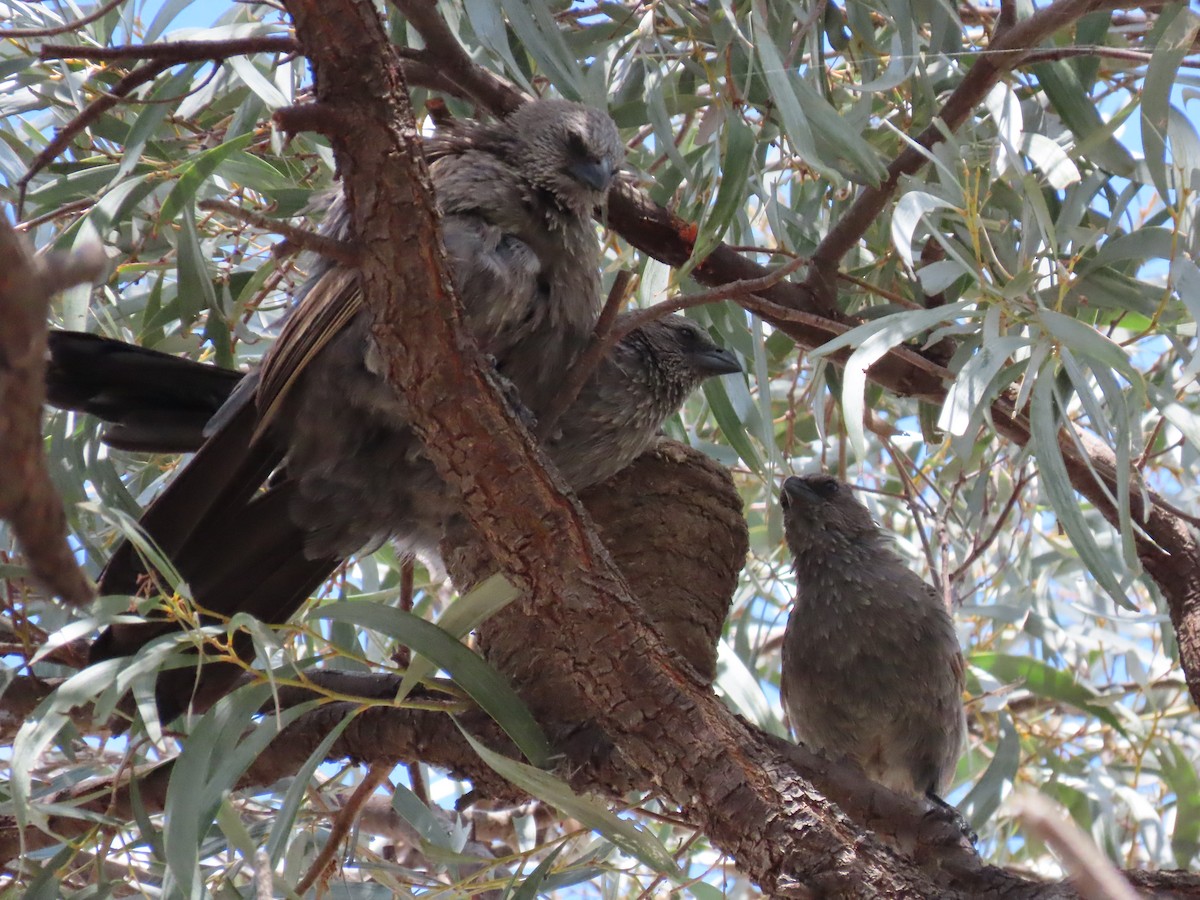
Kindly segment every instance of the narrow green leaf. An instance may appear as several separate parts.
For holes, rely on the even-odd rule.
[[[307,793],[316,769],[325,762],[331,747],[357,715],[357,711],[351,710],[322,740],[297,771],[283,801],[274,817],[271,832],[264,847],[273,867],[279,862],[289,843],[288,839],[294,836],[295,821],[302,803]],[[269,719],[267,727],[274,727],[273,721]]]
[[[1012,355],[1030,343],[1025,337],[1004,337],[984,342],[975,353],[962,367],[948,392],[938,420],[938,428],[956,436],[967,434],[985,410],[989,402],[1004,385],[994,383],[997,376],[1007,365]]]
[[[1136,609],[1113,574],[1110,560],[1098,545],[1083,517],[1066,469],[1058,442],[1059,423],[1055,411],[1053,379],[1051,368],[1047,366],[1038,374],[1032,393],[1031,428],[1033,448],[1039,463],[1039,480],[1063,528],[1081,560],[1101,586],[1118,605],[1126,609]]]
[[[998,718],[1000,737],[994,750],[991,762],[958,806],[974,829],[983,829],[998,808],[1009,787],[1013,783],[1020,764],[1020,740],[1010,716],[1005,712],[1000,712]]]
[[[216,170],[223,160],[235,153],[243,151],[255,138],[254,133],[246,133],[195,156],[177,168],[174,173],[177,178],[176,183],[164,201],[160,214],[160,221],[167,222],[173,221],[181,212],[185,212],[194,218],[194,211],[190,208],[195,203],[200,185]]]
[[[513,29],[525,50],[558,88],[573,99],[581,99],[583,95],[583,81],[577,61],[568,47],[556,22],[543,0],[501,0],[501,5]]]
[[[678,882],[684,879],[670,853],[653,835],[629,821],[622,819],[594,801],[576,795],[566,783],[544,771],[502,756],[486,747],[460,728],[464,736],[485,763],[508,781],[553,806],[565,815],[575,818],[585,826],[601,834],[624,852],[638,859],[658,872]]]
[[[892,348],[934,326],[952,321],[969,312],[972,303],[966,301],[930,309],[907,311],[893,314],[857,327],[810,352],[808,358],[819,358],[844,347],[858,345],[845,364],[843,374],[842,404],[849,441],[860,459],[866,456],[866,439],[863,425],[867,376],[868,369]],[[980,315],[977,310],[970,315]]]
[[[1173,180],[1168,175],[1167,146],[1171,100],[1180,64],[1192,48],[1197,32],[1200,28],[1200,15],[1185,6],[1180,6],[1173,12],[1167,7],[1153,29],[1157,39],[1151,60],[1147,68],[1141,95],[1141,132],[1145,163],[1155,186],[1164,202],[1175,194]]]
[[[554,865],[558,858],[566,847],[566,843],[561,843],[553,849],[521,883],[518,889],[512,892],[509,896],[510,900],[534,900],[539,896],[543,885],[552,871]]]
[[[750,440],[746,429],[737,413],[724,384],[724,378],[711,378],[705,381],[702,390],[712,410],[714,417],[724,436],[746,464],[757,473],[765,473],[765,466],[757,449]]]
[[[1116,343],[1085,323],[1052,310],[1042,308],[1037,310],[1037,319],[1045,330],[1065,345],[1104,366],[1119,372],[1132,382],[1140,383],[1142,378],[1130,361],[1126,351]]]
[[[1163,742],[1155,746],[1154,751],[1159,763],[1162,776],[1175,795],[1175,822],[1171,837],[1171,844],[1176,866],[1186,870],[1200,852],[1200,779],[1193,761],[1189,759],[1181,747]]]
[[[1076,73],[1067,60],[1033,64],[1032,68],[1057,114],[1081,141],[1091,140],[1090,155],[1100,165],[1117,174],[1130,175],[1134,169],[1134,162],[1127,149],[1112,136],[1086,89],[1079,81]]]
[[[703,221],[692,256],[698,260],[705,258],[724,236],[731,222],[744,209],[748,188],[747,182],[757,148],[757,141],[754,132],[735,114],[730,114],[726,119],[722,134],[723,150],[720,171],[720,183],[712,209]]]
[[[1037,696],[1056,702],[1066,704],[1089,714],[1125,735],[1127,731],[1120,719],[1106,706],[1102,705],[1100,695],[1090,687],[1078,681],[1071,672],[1053,668],[1038,659],[988,652],[969,654],[969,665],[982,669],[1006,684],[1020,684]]]
[[[210,311],[215,314],[209,317],[208,328],[222,319],[212,278],[210,257],[203,250],[197,230],[193,208],[189,200],[185,213],[180,220],[181,227],[178,233],[178,256],[177,260],[179,299],[175,312],[185,322],[190,324],[204,311]],[[194,295],[194,299],[186,299]]]
[[[513,740],[530,761],[539,766],[547,765],[552,753],[545,735],[524,704],[500,674],[475,653],[437,626],[408,612],[378,604],[344,601],[323,606],[314,612],[313,618],[348,622],[394,637],[435,662],[442,669],[449,673],[455,681]]]
[[[432,845],[453,851],[451,834],[425,803],[414,793],[402,784],[397,784],[394,788],[392,807],[405,821],[415,829],[421,839]]]
[[[449,605],[435,624],[452,637],[459,640],[520,596],[520,592],[501,574],[497,573],[489,577]],[[436,671],[436,663],[423,655],[415,652],[398,690],[396,702],[402,703],[416,684]]]

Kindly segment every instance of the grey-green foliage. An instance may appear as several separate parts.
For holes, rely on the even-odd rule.
[[[1018,787],[1045,791],[1121,865],[1188,866],[1200,845],[1197,772],[1200,728],[1181,679],[1164,602],[1138,566],[1128,505],[1138,481],[1120,481],[1121,528],[1113,529],[1068,484],[1057,437],[1064,422],[1092,435],[1181,509],[1193,508],[1200,432],[1194,347],[1200,300],[1196,214],[1200,141],[1177,86],[1195,80],[1180,64],[1197,35],[1197,14],[1184,8],[1118,32],[1098,13],[1061,40],[1145,52],[1148,58],[1045,54],[1003,80],[900,190],[844,262],[839,303],[864,323],[836,342],[854,352],[845,368],[809,353],[728,302],[692,312],[745,357],[748,378],[713,381],[667,429],[734,467],[754,543],[723,641],[719,690],[744,715],[778,732],[778,646],[791,590],[774,495],[779,475],[826,466],[881,492],[872,502],[904,554],[955,598],[969,669],[971,741],[956,792],[992,860],[1052,869],[1047,848],[1025,837],[1005,801]],[[631,140],[630,166],[649,195],[698,227],[695,258],[677,272],[613,240],[608,265],[637,271],[639,304],[698,289],[685,273],[721,239],[765,262],[808,253],[936,113],[985,47],[991,7],[962,21],[949,3],[689,1],[571,5],[547,0],[440,0],[438,6],[474,59],[520,85],[607,106]],[[27,185],[20,214],[39,248],[100,241],[111,263],[102,286],[65,293],[51,311],[56,326],[85,328],[225,364],[253,364],[268,344],[304,263],[271,256],[274,236],[198,208],[202,199],[229,199],[289,220],[331,181],[331,153],[323,138],[300,133],[285,144],[268,123],[273,108],[296,101],[308,82],[304,61],[262,55],[173,67],[100,115]],[[358,771],[311,764],[296,782],[245,792],[231,789],[262,737],[240,738],[256,697],[233,696],[194,729],[171,787],[172,815],[140,813],[124,823],[104,865],[90,862],[100,843],[28,856],[17,884],[32,895],[71,896],[93,883],[132,876],[148,896],[246,895],[258,847],[266,847],[280,887],[298,883],[327,835],[329,807]],[[640,860],[620,854],[629,835],[538,831],[531,816],[516,815],[506,843],[468,843],[462,822],[397,791],[395,812],[424,836],[395,859],[363,828],[335,889],[340,897],[402,896],[438,878],[530,896],[588,880],[607,893],[633,896],[653,883],[655,851],[674,850],[697,895],[749,892],[746,881],[714,872],[720,856],[686,829],[644,819]],[[108,669],[76,676],[25,725],[6,775],[11,808],[35,825],[49,813],[36,799],[69,783],[174,754],[179,741],[84,743],[67,711],[95,696],[105,712],[128,687],[148,712],[153,672],[173,651],[157,646],[117,677]],[[168,477],[161,462],[101,448],[92,421],[56,414],[46,421],[46,444],[85,566],[95,574],[126,523]],[[16,202],[18,181],[53,135],[127,71],[115,65],[36,59],[39,38],[0,41],[0,197]],[[269,6],[129,2],[61,39],[97,46],[183,36],[182,25],[213,24],[186,37],[211,39],[287,33]],[[389,667],[398,640],[422,649],[422,638],[390,619],[363,637],[342,618],[315,614],[298,635],[255,633],[271,664],[333,652],[340,668]],[[88,621],[39,597],[14,559],[6,564],[10,679],[46,633],[76,639],[126,605],[105,600]],[[955,379],[941,408],[887,393],[863,378],[864,367],[897,345],[932,346],[953,341],[946,365]],[[362,561],[330,589],[334,597],[391,600],[399,593],[398,560],[387,548]],[[6,27],[46,27],[80,18],[80,7],[1,1]],[[1031,417],[1033,440],[1023,449],[997,435],[987,405],[1005,393]],[[436,619],[446,599],[428,572],[417,571],[415,613]],[[71,675],[62,655],[48,653],[33,666],[43,676]],[[434,776],[435,800],[447,808],[462,788]],[[509,724],[536,742],[515,706]],[[416,36],[396,19],[393,34]]]

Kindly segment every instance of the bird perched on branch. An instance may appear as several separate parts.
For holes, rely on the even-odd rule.
[[[714,343],[705,330],[681,315],[669,315],[633,330],[616,344],[585,383],[578,397],[546,441],[547,452],[570,483],[578,489],[606,480],[647,449],[664,423],[705,378],[742,371],[735,355]],[[49,332],[50,355],[46,378],[48,403],[58,408],[88,413],[109,424],[100,438],[114,448],[150,453],[197,452],[204,444],[204,429],[246,375],[240,372],[194,361],[93,334],[70,331]],[[615,320],[619,330],[626,316]]]
[[[907,568],[850,486],[826,474],[786,478],[780,496],[788,545],[794,557],[797,595],[783,641],[781,689],[784,708],[800,742],[833,758],[846,757],[859,765],[868,777],[900,793],[927,797],[940,805],[965,744],[965,720],[962,699],[964,665],[952,620],[937,592]]]
[[[394,535],[405,549],[436,545],[436,516],[427,515],[422,502],[428,492],[445,493],[410,426],[404,400],[384,381],[356,271],[324,259],[314,269],[259,373],[241,385],[218,415],[202,448],[146,512],[142,524],[192,587],[197,604],[223,616],[246,611],[269,623],[284,622],[347,555]],[[431,138],[426,148],[452,277],[463,304],[466,326],[526,408],[536,415],[589,338],[600,310],[599,245],[590,213],[601,203],[624,154],[619,134],[607,114],[564,100],[530,102],[497,124],[457,123]],[[162,631],[161,626],[119,625],[107,629],[92,647],[93,660],[128,654]],[[133,593],[144,567],[128,543],[116,552],[99,580],[102,593]],[[337,202],[324,230],[337,239],[351,239],[347,209]],[[162,704],[165,712],[178,711],[187,700],[186,693]],[[260,491],[274,471],[270,489]]]
[[[704,330],[683,316],[671,315],[631,330],[602,360],[546,441],[548,455],[575,489],[580,490],[604,480],[624,468],[650,446],[665,420],[677,411],[689,394],[706,378],[741,371],[736,356],[715,344]],[[115,424],[117,435],[128,443],[128,422],[138,419],[137,449],[150,452],[179,450],[180,434],[198,435],[220,400],[215,385],[231,393],[241,374],[90,335],[56,331],[51,334],[48,391],[52,403],[87,411]],[[268,622],[285,621],[341,560],[330,557],[306,558],[302,551],[303,535],[287,523],[286,489],[276,484],[243,507],[242,520],[223,523],[233,537],[220,547],[225,557],[207,556],[217,549],[185,543],[176,559],[201,607],[225,613],[250,612]],[[446,492],[429,489],[422,514],[438,534],[457,508]],[[109,638],[145,642],[169,629],[168,625],[114,626]],[[439,483],[430,462],[411,460],[400,469],[426,486]],[[291,607],[280,604],[280,586],[304,583],[312,587]],[[164,717],[178,711],[170,690],[159,690]],[[132,376],[156,374],[156,390],[148,391]],[[88,393],[89,385],[105,385],[99,404]],[[183,689],[180,679],[168,674],[167,687]],[[256,540],[258,531],[274,536],[273,543]],[[292,535],[294,542],[278,541],[279,534]],[[255,585],[253,593],[240,593],[249,582]],[[175,416],[174,399],[184,401]],[[207,569],[198,565],[201,556],[209,561]],[[227,667],[226,675],[236,676],[236,667]],[[215,541],[217,535],[201,532],[205,538]]]

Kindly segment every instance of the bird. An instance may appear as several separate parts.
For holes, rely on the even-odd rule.
[[[547,454],[577,491],[609,479],[652,445],[666,419],[673,414],[704,379],[740,371],[738,357],[715,342],[696,322],[674,314],[631,329],[603,358],[545,442]],[[139,451],[175,451],[179,430],[169,397],[196,397],[217,381],[232,393],[242,374],[90,335],[59,331],[49,337],[51,397],[77,397],[95,380],[82,365],[69,370],[53,360],[77,356],[71,345],[103,346],[107,352],[91,354],[103,363],[106,382],[126,386],[125,390],[110,389],[101,408],[82,408],[122,427],[131,408],[145,414],[146,423],[139,432]],[[274,554],[252,540],[254,531],[279,527],[273,519],[282,513],[274,486],[246,506],[239,523],[226,523],[237,534],[225,549],[234,557],[208,571],[198,571],[190,578],[193,595],[209,611],[223,598],[222,589],[234,589],[260,571],[258,591],[242,599],[234,612],[250,612],[270,622],[287,619],[294,611],[277,605],[277,585],[306,576],[313,590],[343,561],[337,558],[307,559],[291,544]],[[192,691],[193,671],[185,669],[165,674],[159,690],[162,719],[175,714],[182,691]],[[150,404],[143,388],[119,369],[123,363],[140,373],[150,367],[163,375],[155,404]],[[127,625],[125,634],[145,642],[173,628],[167,623]],[[241,671],[235,666],[223,666],[224,676],[208,677],[208,695],[217,694]],[[187,404],[192,434],[202,431],[206,413]],[[454,515],[454,506],[443,492],[437,500],[444,516]],[[162,442],[156,442],[152,420],[164,423]],[[221,407],[219,399],[208,393],[210,411]],[[617,319],[616,328],[623,332],[630,312]],[[252,551],[240,545],[243,539],[252,541]],[[202,442],[183,449],[205,449]],[[432,463],[425,462],[426,473],[432,475]],[[261,598],[275,601],[270,605],[259,604]]]
[[[699,325],[685,317],[673,314],[646,323],[625,334],[601,361],[546,442],[547,452],[571,485],[579,490],[613,476],[652,444],[662,425],[705,378],[742,371],[737,355],[717,345]],[[158,454],[194,453],[203,447],[205,428],[246,375],[240,371],[203,363],[91,333],[55,329],[48,334],[47,403],[56,408],[87,413],[107,424],[100,436],[103,443],[119,449]],[[617,317],[614,328],[623,333],[631,312]],[[610,438],[621,446],[614,454]]]
[[[604,356],[544,443],[549,457],[575,490],[583,490],[618,473],[651,446],[665,421],[706,378],[742,371],[736,354],[719,346],[700,325],[680,315],[669,315],[629,330]],[[207,390],[216,383],[232,394],[243,376],[237,372],[86,334],[54,331],[50,339],[52,397],[71,399],[85,395],[88,384],[110,383],[103,405],[73,405],[123,429],[133,412],[145,413],[138,449],[150,452],[174,452],[178,447],[179,422],[171,413],[170,397],[184,397],[187,431],[199,436],[206,416],[221,407],[220,398]],[[279,530],[275,518],[287,513],[278,500],[280,489],[274,486],[245,506],[242,522],[226,523],[236,536],[225,549],[231,558],[189,576],[192,592],[201,606],[210,610],[226,596],[219,592],[258,577],[257,590],[224,613],[249,612],[269,622],[290,616],[305,598],[289,609],[279,605],[278,585],[303,581],[314,589],[344,560],[330,558],[308,559],[292,544],[244,546],[257,530]],[[183,668],[167,674],[159,692],[163,718],[174,713],[191,671]],[[171,629],[168,623],[125,625],[125,635],[147,641]],[[453,501],[445,493],[427,498],[429,507],[440,509],[439,534],[456,513]],[[149,369],[163,376],[151,398],[132,376]],[[92,358],[103,371],[94,376],[83,364],[68,369],[59,359]],[[237,666],[226,666],[226,678],[209,678],[209,690],[216,692],[238,673]],[[615,327],[623,333],[630,312],[616,319]],[[210,406],[207,413],[192,402],[203,395]],[[162,423],[161,439],[155,438],[155,421]],[[184,450],[204,449],[202,439]],[[434,477],[432,466],[426,461],[425,474]],[[74,345],[86,348],[91,356],[80,354]]]
[[[832,759],[849,758],[871,779],[895,791],[942,805],[965,744],[966,727],[963,703],[964,663],[952,619],[936,590],[909,569],[891,547],[889,535],[875,523],[850,486],[826,473],[785,478],[780,494],[787,544],[794,558],[797,593],[782,642],[781,702],[800,742]]]
[[[679,410],[685,400],[707,378],[739,372],[742,368],[735,354],[717,345],[703,328],[684,316],[674,314],[650,321],[630,331],[606,354],[545,442],[547,453],[567,482],[578,492],[608,479],[627,466],[652,445],[666,419]],[[632,312],[618,316],[614,324],[617,334],[625,331],[629,319],[640,314]]]
[[[259,371],[241,381],[207,427],[204,443],[142,517],[142,525],[187,581],[199,606],[221,617],[245,611],[268,623],[284,622],[347,556],[392,537],[405,553],[435,547],[442,507],[426,512],[424,498],[446,494],[410,424],[404,402],[383,377],[356,270],[324,258],[314,266]],[[532,417],[555,395],[562,375],[589,341],[600,307],[600,246],[592,218],[623,161],[624,148],[615,125],[605,112],[565,100],[537,100],[495,123],[457,121],[427,139],[426,152],[452,278],[463,303],[465,324],[504,382]],[[91,646],[92,661],[130,654],[165,630],[161,623],[120,624],[105,629]],[[102,594],[135,593],[146,567],[128,541],[116,550],[98,580]],[[327,215],[325,234],[350,240],[348,207],[338,198]],[[178,686],[169,702],[159,679],[160,711],[170,714],[183,708],[189,692]],[[184,668],[175,680],[194,677]]]

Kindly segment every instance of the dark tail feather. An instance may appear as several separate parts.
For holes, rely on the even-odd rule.
[[[258,420],[252,396],[247,395],[239,409],[225,419],[221,428],[211,436],[165,490],[148,508],[140,521],[141,526],[189,581],[195,574],[179,557],[196,533],[208,534],[224,531],[240,514],[282,459],[283,451],[267,435],[257,441],[251,441]],[[118,547],[100,577],[99,589],[102,594],[135,593],[139,576],[146,570],[132,543],[126,541]]]
[[[49,358],[46,376],[47,401],[55,407],[89,413],[110,424],[101,438],[116,448],[149,452],[192,452],[202,444],[204,426],[243,377],[239,372],[204,364],[92,334],[53,330],[49,335]]]
[[[235,516],[223,522],[208,521],[205,528],[193,533],[176,564],[190,585],[197,605],[224,618],[239,612],[249,613],[267,624],[286,623],[343,561],[335,557],[309,559],[304,556],[304,532],[291,522],[287,509],[295,484],[286,481],[256,498]],[[161,674],[156,692],[161,721],[170,721],[192,704],[203,709],[229,690],[243,670],[233,663],[209,663],[194,668],[184,667]],[[144,644],[177,626],[167,622],[149,622],[135,625],[112,626],[92,645],[92,660],[132,654]],[[234,638],[238,654],[248,661],[254,650],[248,636]]]

